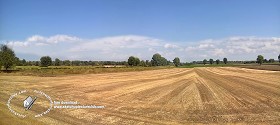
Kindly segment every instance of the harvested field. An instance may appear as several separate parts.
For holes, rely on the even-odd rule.
[[[0,84],[1,88],[0,95],[0,124],[10,124],[14,123],[27,124],[33,123],[34,124],[183,124],[202,123],[215,124],[219,123],[264,124],[280,124],[280,71],[271,71],[229,67],[211,68],[204,68],[179,68],[133,72],[94,74],[78,75],[55,77],[15,76],[0,76]],[[6,105],[7,101],[12,94],[21,90],[34,90],[32,89],[40,90],[49,95],[53,100],[62,101],[77,101],[81,104],[105,105],[105,109],[53,109],[47,114],[39,118],[30,117],[24,118],[19,118],[10,112]],[[29,113],[35,113],[39,110],[46,107],[44,103],[40,103],[39,98],[32,108]],[[22,103],[13,102],[12,107],[20,112]],[[22,95],[17,98],[23,98],[27,95]]]
[[[266,70],[276,71],[280,71],[280,64],[277,64],[273,65],[260,65],[262,66],[258,65],[249,65],[239,66],[239,67],[251,69]]]

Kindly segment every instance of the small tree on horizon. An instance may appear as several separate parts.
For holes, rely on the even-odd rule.
[[[152,60],[151,59],[152,66],[163,66],[168,65],[168,63],[167,59],[163,57],[158,53],[157,53],[153,55]]]
[[[16,57],[14,51],[6,45],[0,45],[0,71],[3,65],[6,71],[7,70],[13,66],[15,62]]]
[[[132,66],[136,66],[140,64],[140,59],[136,57],[132,56],[130,56],[128,60],[128,65]]]
[[[23,66],[24,66],[28,65],[25,63],[27,63],[25,59],[24,58],[21,62]]]
[[[261,66],[262,65],[264,58],[262,55],[258,55],[257,60],[257,64],[258,62]]]
[[[210,59],[209,62],[211,65],[213,64],[214,60],[212,59]]]
[[[61,64],[61,62],[57,57],[54,62],[55,67],[56,66],[60,66]]]
[[[42,67],[47,67],[52,65],[52,61],[51,57],[47,56],[44,56],[40,58],[40,62],[42,63],[40,63]]]
[[[218,58],[216,61],[217,66],[220,62],[220,60]]]
[[[227,58],[223,58],[224,65],[225,64],[227,64]]]
[[[279,53],[278,60],[280,64],[280,55]]]
[[[263,63],[267,63],[268,61],[268,59],[264,59],[263,62]]]
[[[173,62],[176,67],[178,67],[180,64],[180,60],[177,56],[176,58],[174,58]]]
[[[203,61],[204,66],[207,62],[207,60],[205,58]]]
[[[269,59],[269,63],[274,63],[276,61],[273,59]]]

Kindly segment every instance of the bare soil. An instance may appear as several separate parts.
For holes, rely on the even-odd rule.
[[[16,76],[0,76],[0,124],[100,124],[193,124],[197,123],[202,124],[275,124],[280,124],[280,72],[276,71],[258,70],[232,67],[208,68],[178,68],[146,71],[98,74],[72,75],[57,77]],[[24,118],[19,118],[9,111],[6,105],[7,101],[12,94],[21,90],[34,90],[34,89],[43,91],[56,101],[77,101],[83,105],[104,105],[105,109],[53,109],[47,114],[39,118],[30,117]],[[46,108],[45,103],[36,102],[30,111],[35,113],[42,108]],[[22,103],[13,102],[13,108],[20,112]]]

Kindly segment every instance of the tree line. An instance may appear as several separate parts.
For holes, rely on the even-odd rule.
[[[53,59],[49,56],[42,56],[39,61],[27,61],[23,58],[22,60],[17,57],[16,56],[13,50],[6,45],[0,45],[0,70],[3,65],[6,71],[7,70],[13,66],[40,66],[44,67],[53,66],[93,66],[112,65],[116,65],[137,66],[141,66],[145,67],[156,66],[163,66],[172,65],[179,66],[181,65],[180,60],[177,56],[172,62],[168,60],[164,57],[157,53],[153,55],[152,60],[141,60],[137,57],[133,56],[130,56],[127,61],[84,61],[76,60],[72,61],[68,60],[61,60],[57,58]]]
[[[202,61],[205,66],[207,63],[208,63],[212,65],[214,62],[214,60],[213,59],[209,59],[209,61],[208,61],[205,59]],[[223,58],[223,63],[225,64],[229,63],[228,62],[227,58]],[[220,60],[218,59],[216,60],[215,61],[215,62],[217,65],[220,64]]]
[[[66,60],[61,60],[57,58],[53,59],[50,59],[52,58],[48,56],[44,56],[40,58],[40,61],[27,61],[24,59],[21,60],[17,58],[15,60],[15,65],[18,66],[94,66],[111,65],[127,65],[127,62],[125,61],[89,61],[73,60],[74,61]]]
[[[230,61],[230,63],[237,63],[242,64],[240,63],[247,64],[257,63],[261,65],[264,63],[273,63],[276,61],[273,59],[263,59],[265,58],[261,55],[258,55],[256,61]],[[214,61],[213,59],[208,59],[210,60],[205,59],[202,61],[193,61],[194,64],[202,64],[206,65],[207,64],[211,64],[211,65],[215,63],[218,64],[220,64],[221,61],[218,59]],[[226,64],[229,62],[227,58],[223,58],[223,63]],[[280,55],[279,53],[278,60],[280,64]]]
[[[134,56],[130,56],[127,61],[122,61],[118,62],[114,61],[81,61],[77,60],[73,61],[66,60],[62,61],[61,60],[57,58],[53,61],[52,61],[51,57],[47,56],[44,56],[40,58],[40,64],[38,65],[46,67],[49,66],[62,66],[60,65],[69,66],[86,66],[90,65],[94,66],[105,65],[117,65],[136,66],[141,66],[145,67],[154,66],[165,66],[174,64],[176,66],[180,66],[180,60],[177,56],[173,61],[173,63],[160,55],[160,54],[157,53],[153,55],[152,60],[140,60],[139,58]]]
[[[53,61],[52,58],[48,56],[44,56],[40,58],[40,61],[27,61],[24,59],[20,60],[15,54],[13,50],[6,45],[0,45],[0,70],[3,66],[6,71],[14,66],[41,66],[45,67],[52,66],[89,66],[116,65],[137,66],[149,67],[152,66],[162,66],[173,65],[177,67],[183,65],[178,57],[175,57],[172,61],[172,62],[168,60],[164,57],[157,53],[153,55],[151,60],[141,60],[137,57],[133,56],[130,56],[127,61],[84,61],[76,60],[72,61],[68,60],[61,60],[57,58],[56,57]],[[259,63],[260,65],[263,63],[267,63],[269,62],[272,63],[276,61],[273,59],[268,59],[270,60],[264,59],[263,55],[258,55],[256,61],[251,62],[254,63]],[[204,65],[208,63],[212,65],[212,64],[217,63],[215,64],[220,64],[221,61],[218,59],[214,61],[213,59],[209,59],[209,60],[204,59],[202,62]],[[227,58],[223,58],[223,63],[225,64],[229,63]],[[279,62],[280,64],[280,53],[278,57]]]
[[[175,65],[177,67],[181,65],[180,60],[178,57],[175,57],[173,61],[174,62],[172,62],[168,60],[164,57],[157,53],[152,56],[152,60],[148,60],[144,61],[143,59],[141,62],[139,58],[134,56],[130,56],[127,61],[129,66],[145,66],[143,67],[152,66],[160,66]]]

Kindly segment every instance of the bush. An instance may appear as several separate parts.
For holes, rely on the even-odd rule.
[[[128,65],[132,66],[136,66],[140,64],[140,59],[136,57],[132,56],[130,56],[128,60]]]
[[[43,56],[43,58],[42,56],[40,60],[41,62],[41,66],[43,67],[47,67],[52,65],[52,61],[51,57],[47,56]]]

